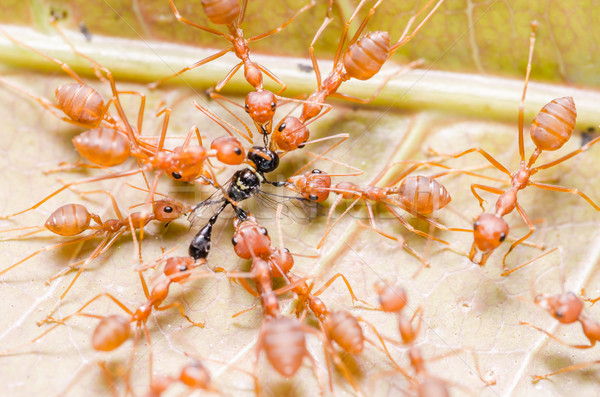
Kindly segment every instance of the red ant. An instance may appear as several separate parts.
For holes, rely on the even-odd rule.
[[[331,187],[331,176],[317,169],[292,177],[288,179],[288,188],[298,192],[304,197],[315,202],[321,202],[326,200],[331,192],[338,194],[329,211],[326,226],[327,228],[316,249],[320,249],[330,232],[345,214],[362,199],[366,203],[369,219],[370,227],[359,222],[360,227],[370,228],[385,237],[398,241],[398,238],[389,235],[379,230],[375,222],[375,217],[371,201],[383,204],[388,211],[406,227],[409,231],[445,244],[460,252],[449,243],[417,229],[410,225],[392,206],[397,206],[438,228],[443,230],[462,231],[464,229],[449,228],[425,216],[447,205],[451,200],[450,196],[445,187],[433,178],[422,176],[406,176],[417,167],[428,162],[424,162],[410,168],[390,183],[388,187],[377,187],[373,185],[380,177],[375,180],[372,186],[360,187],[350,182],[341,182]],[[354,200],[336,221],[329,225],[335,209],[343,199],[350,199]],[[402,241],[403,248],[427,266],[426,261],[415,251]],[[393,186],[401,182],[398,186]]]
[[[409,376],[404,370],[397,366],[395,368],[411,381],[411,386],[415,388],[418,396],[423,397],[446,396],[450,395],[447,387],[448,381],[441,379],[430,374],[425,367],[425,360],[422,355],[420,350],[415,344],[420,331],[422,322],[421,307],[417,308],[412,317],[406,317],[402,312],[408,301],[405,290],[384,282],[374,285],[378,295],[381,310],[386,313],[394,313],[398,318],[398,326],[401,339],[401,344],[408,347],[408,354],[411,365],[415,373],[414,377]],[[487,386],[495,384],[495,381],[486,381],[479,374],[479,377]],[[371,325],[381,340],[385,339],[391,342],[397,343],[389,339],[379,336],[377,330]],[[412,324],[418,316],[418,321],[416,327]],[[438,359],[448,356],[444,355],[436,358]],[[431,361],[436,359],[428,359]]]
[[[483,266],[491,254],[505,239],[508,235],[509,227],[503,217],[515,209],[529,228],[529,233],[512,243],[503,260],[503,266],[505,274],[509,274],[506,268],[506,258],[516,246],[524,241],[535,231],[535,227],[528,217],[524,209],[518,204],[517,193],[528,186],[533,186],[548,190],[565,192],[578,195],[592,205],[596,210],[600,209],[588,196],[576,189],[534,182],[529,179],[539,171],[557,165],[574,156],[588,149],[597,139],[590,142],[579,149],[557,159],[536,167],[532,167],[542,151],[552,151],[560,149],[571,137],[576,122],[576,111],[574,102],[571,97],[557,98],[545,105],[534,119],[530,131],[532,139],[536,147],[529,160],[525,160],[523,129],[523,116],[524,102],[530,73],[535,42],[535,30],[538,22],[533,21],[531,25],[532,29],[530,40],[529,56],[523,93],[519,108],[519,151],[521,159],[519,168],[515,173],[511,173],[488,153],[480,148],[474,148],[448,157],[457,158],[472,152],[478,152],[496,168],[508,176],[511,182],[511,188],[506,191],[498,188],[476,184],[471,185],[471,191],[478,200],[482,209],[484,200],[474,189],[478,189],[500,195],[496,203],[496,209],[494,213],[482,213],[474,223],[474,240],[469,257],[474,262]],[[477,250],[483,251],[479,263],[474,260]]]
[[[72,237],[91,229],[92,233],[55,245],[43,248],[30,254],[12,265],[0,271],[0,275],[2,275],[42,252],[48,251],[69,245],[86,241],[101,235],[106,235],[96,247],[89,257],[84,260],[70,265],[64,270],[51,278],[49,282],[61,276],[72,269],[80,265],[77,273],[69,285],[60,297],[58,303],[62,301],[88,264],[108,250],[123,233],[128,230],[142,229],[146,225],[153,220],[166,223],[173,221],[189,210],[187,206],[173,199],[167,199],[153,202],[153,213],[133,212],[124,218],[113,196],[108,191],[93,191],[80,194],[103,193],[109,195],[117,218],[102,221],[98,215],[89,212],[82,204],[68,204],[60,207],[50,215],[44,226],[39,226],[9,229],[4,231],[13,231],[33,228],[37,230],[18,237],[23,237],[44,230],[48,230],[58,235]],[[93,219],[95,225],[90,224]],[[141,259],[141,250],[138,255]]]
[[[147,301],[134,311],[128,308],[114,296],[107,292],[96,295],[75,312],[61,319],[49,318],[43,322],[52,322],[56,324],[31,341],[12,350],[34,343],[73,317],[80,316],[95,318],[100,320],[92,335],[91,344],[95,351],[113,351],[123,344],[129,337],[131,333],[131,323],[136,323],[136,332],[130,362],[133,358],[133,355],[138,338],[140,328],[145,336],[149,347],[151,343],[150,336],[146,323],[153,309],[163,311],[175,307],[179,310],[182,317],[195,326],[204,327],[203,323],[194,322],[185,314],[181,303],[175,301],[166,305],[162,305],[168,294],[171,282],[181,283],[188,279],[194,269],[201,265],[205,261],[197,262],[187,257],[171,257],[166,260],[163,272],[166,277],[158,282],[150,292],[140,272],[140,278]],[[102,297],[108,297],[122,309],[128,316],[118,315],[102,316],[83,312],[85,308]],[[150,359],[149,372],[152,383],[152,354],[151,349],[149,353]]]
[[[243,0],[241,8],[238,0],[229,0],[221,1],[205,0],[201,2],[203,8],[206,15],[211,22],[218,25],[225,25],[230,33],[224,33],[215,29],[197,24],[182,17],[173,0],[169,0],[173,13],[178,21],[193,27],[222,37],[230,42],[232,46],[182,69],[176,73],[152,83],[150,87],[155,88],[167,80],[180,75],[185,72],[217,59],[231,51],[242,61],[232,69],[223,80],[216,85],[215,90],[220,91],[239,69],[244,65],[244,75],[247,81],[257,90],[262,90],[262,72],[282,86],[282,92],[287,87],[284,83],[265,67],[250,60],[248,44],[275,34],[282,30],[294,20],[298,15],[314,6],[316,2],[312,1],[299,10],[293,17],[278,27],[266,32],[247,39],[243,38],[243,32],[240,26],[245,16],[247,0]]]
[[[367,80],[376,74],[391,55],[414,36],[437,10],[444,0],[439,0],[433,8],[415,30],[408,34],[409,30],[416,18],[430,6],[433,0],[429,1],[426,6],[410,19],[405,28],[404,32],[396,44],[390,46],[389,33],[380,31],[367,34],[359,40],[358,38],[381,1],[377,1],[371,8],[355,34],[350,40],[346,49],[342,52],[349,27],[366,1],[361,1],[345,25],[334,59],[332,72],[322,81],[318,63],[314,53],[314,45],[324,29],[333,19],[328,16],[320,27],[312,41],[309,50],[311,59],[317,80],[317,90],[310,95],[306,100],[299,118],[288,116],[281,121],[273,135],[271,143],[272,149],[278,148],[285,151],[294,150],[302,145],[308,138],[309,133],[306,127],[307,121],[320,117],[327,113],[329,109],[321,113],[325,100],[329,95],[361,103],[367,103],[373,100],[379,93],[385,84],[381,85],[370,99],[362,99],[338,93],[338,89],[344,81],[354,78],[361,80]],[[405,67],[410,69],[416,66],[421,62],[415,62]]]
[[[218,93],[243,65],[245,78],[256,90],[246,95],[245,109],[249,114],[258,128],[266,134],[271,132],[273,115],[276,109],[278,96],[263,88],[262,79],[263,72],[282,87],[281,92],[286,89],[285,83],[263,66],[250,60],[249,51],[249,43],[268,37],[281,31],[303,12],[317,4],[314,0],[300,9],[293,17],[278,27],[264,33],[245,39],[240,26],[245,16],[247,0],[244,0],[240,8],[238,0],[216,1],[202,1],[202,6],[207,17],[212,23],[226,26],[230,33],[224,33],[209,27],[201,26],[182,17],[173,0],[169,0],[173,13],[177,20],[198,29],[223,37],[233,45],[230,47],[180,70],[179,72],[150,84],[150,88],[155,88],[167,80],[180,75],[185,72],[217,59],[231,51],[241,60],[226,76],[223,80],[216,85],[215,89]],[[230,101],[219,94],[210,94],[213,99]]]
[[[564,276],[561,271],[561,286],[562,292],[559,294],[536,294],[534,290],[534,284],[532,281],[532,294],[534,298],[534,303],[546,311],[562,324],[572,324],[579,322],[583,332],[589,343],[585,345],[574,345],[563,341],[546,331],[538,327],[527,322],[522,322],[519,324],[529,326],[545,334],[554,340],[563,345],[578,349],[586,349],[594,347],[596,342],[600,341],[600,324],[591,318],[583,312],[583,300],[578,297],[575,293],[569,291],[565,291],[564,284]],[[557,374],[569,372],[600,363],[600,360],[590,362],[577,364],[569,366],[545,375],[537,375],[533,376],[535,382]],[[592,299],[591,302],[598,301]],[[548,252],[555,251],[555,249]]]

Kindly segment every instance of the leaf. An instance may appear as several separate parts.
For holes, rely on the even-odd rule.
[[[317,287],[339,271],[348,278],[356,294],[376,306],[373,282],[395,278],[408,290],[409,315],[422,305],[425,320],[418,345],[426,358],[457,350],[456,354],[427,364],[430,373],[486,395],[593,393],[598,387],[594,368],[560,375],[534,385],[529,376],[596,359],[595,351],[574,351],[519,323],[526,320],[573,344],[585,342],[576,325],[561,326],[532,302],[531,283],[538,293],[560,293],[560,270],[564,271],[567,290],[597,296],[595,265],[599,260],[598,213],[575,195],[527,188],[518,200],[538,228],[530,241],[558,250],[508,277],[501,277],[501,260],[509,245],[502,245],[483,268],[403,229],[382,207],[377,212],[377,225],[428,258],[432,266],[426,269],[395,242],[357,226],[356,221],[368,222],[362,208],[341,219],[330,235],[320,258],[297,258],[295,273],[314,276]],[[352,136],[329,156],[365,170],[354,182],[367,185],[393,161],[426,159],[428,147],[447,154],[481,146],[513,171],[518,165],[517,126],[496,120],[516,120],[528,47],[529,20],[540,20],[532,79],[574,83],[589,88],[530,84],[525,123],[552,97],[574,95],[577,104],[579,129],[598,125],[596,81],[595,8],[592,4],[544,3],[544,8],[524,2],[466,3],[449,1],[395,60],[423,58],[436,69],[464,73],[416,72],[393,79],[374,106],[356,108],[347,103],[331,101],[335,109],[310,129],[314,138],[345,132]],[[89,44],[72,31],[76,48],[111,68],[121,89],[148,91],[138,83],[151,81],[215,52],[141,41],[129,26],[148,39],[165,39],[224,48],[225,43],[175,22],[165,0],[130,4],[126,2],[49,3],[34,1],[26,13],[19,3],[3,5],[2,21],[34,25],[54,36],[38,36],[29,30],[5,29],[90,76],[88,64],[74,56],[44,21],[49,8],[68,10],[66,24],[76,28],[82,20],[94,37]],[[174,311],[157,312],[149,321],[155,374],[174,376],[189,361],[184,352],[250,369],[262,314],[257,309],[233,319],[232,315],[259,302],[239,286],[219,277],[172,287],[169,299],[181,300],[187,314],[196,321],[206,321],[206,329],[193,328]],[[10,88],[0,88],[2,186],[2,214],[22,210],[61,186],[54,176],[41,173],[62,161],[77,161],[70,139],[81,130],[61,122]],[[8,394],[102,394],[111,389],[95,362],[107,360],[114,373],[127,366],[132,341],[110,354],[94,352],[89,340],[98,320],[78,316],[16,354],[4,358],[2,379]],[[75,258],[84,258],[95,248],[93,243],[81,248],[43,252],[2,277],[3,316],[0,325],[2,351],[19,345],[44,332],[34,324],[48,314],[74,273],[46,286],[43,282]],[[216,83],[236,62],[230,57],[183,76],[191,86],[167,86],[148,93],[143,134],[157,135],[163,119],[153,117],[162,100],[174,110],[168,132],[174,136],[184,136],[192,124],[197,124],[208,141],[223,132],[191,106],[191,99],[203,102],[233,123],[237,122],[198,94]],[[59,318],[74,312],[97,293],[109,292],[133,310],[146,300],[134,269],[136,253],[128,233],[99,260],[92,262],[56,314]],[[252,51],[268,53],[277,45],[279,58],[256,57],[290,85],[286,95],[311,92],[314,82],[313,72],[304,72],[296,65],[309,65],[306,48],[324,14],[325,4],[320,4],[276,36],[257,43]],[[1,37],[2,77],[44,98],[52,99],[57,85],[72,81],[54,65],[44,64],[39,56],[17,48]],[[400,375],[384,375],[391,367],[385,356],[368,344],[358,357],[342,356],[365,391],[377,395],[396,395],[409,387]],[[541,180],[580,189],[596,201],[600,200],[598,146],[537,176]],[[468,229],[480,211],[468,186],[487,181],[460,174],[441,178],[454,200],[439,216],[440,223]],[[164,247],[184,256],[193,232],[182,219],[164,229],[160,224],[147,227],[142,244],[144,261],[156,259]],[[115,216],[103,194],[82,198],[68,190],[28,214],[0,223],[0,228],[43,224],[54,208],[69,202],[83,203],[105,220]],[[267,395],[316,395],[317,385],[306,359],[301,371],[288,382],[276,375],[262,354],[258,376]],[[375,324],[381,333],[398,340],[395,317],[353,306],[343,284],[336,281],[321,297],[331,310],[347,309]],[[294,253],[312,254],[325,229],[324,215],[307,225],[282,218],[283,242]],[[417,7],[413,3],[386,2],[377,11],[368,29],[391,29],[392,38],[399,36],[405,21]],[[209,264],[231,270],[248,268],[234,256],[230,243],[231,221],[222,218],[216,229]],[[292,15],[299,5],[290,1],[272,9],[252,1],[246,22],[251,35]],[[0,255],[4,268],[34,251],[66,240],[55,236],[3,241]],[[218,363],[207,361],[216,385],[227,394],[253,394],[252,378]],[[117,196],[121,209],[144,201],[145,193],[126,187],[126,181],[142,187],[142,179],[134,178],[79,187],[80,190],[107,189]],[[140,340],[131,377],[136,394],[147,391],[149,348]],[[210,191],[162,180],[159,191],[193,204]],[[322,72],[327,73],[331,66],[321,59],[332,57],[341,23],[338,16],[316,49]],[[498,178],[503,177],[476,154],[446,163],[457,169],[477,168],[478,172]],[[306,150],[284,157],[277,179],[284,179],[308,161]],[[341,91],[365,97],[374,91],[381,80],[344,83]],[[539,249],[520,246],[508,258],[510,268],[540,255]],[[272,211],[251,207],[279,245],[279,236]],[[471,235],[454,232],[435,235],[467,251],[471,244]],[[120,309],[107,299],[101,299],[88,309],[97,315],[117,314]],[[578,133],[557,153],[545,153],[543,159],[554,158],[580,147],[582,136]],[[310,350],[322,371],[325,364],[319,340],[309,335]],[[513,239],[528,231],[516,214],[507,217]],[[333,373],[336,395],[352,394],[352,389],[338,372]],[[245,94],[249,88],[239,74],[228,86],[230,93]],[[187,18],[203,23],[201,7],[180,6]],[[478,378],[472,350],[482,372],[498,383],[486,389]],[[126,97],[125,108],[133,121],[140,100]],[[314,165],[329,172],[347,172],[345,168],[320,161]],[[391,346],[392,356],[408,367],[405,350]],[[348,17],[353,2],[341,1],[334,11]],[[69,182],[96,172],[58,174]],[[133,43],[101,37],[105,32],[137,40]],[[293,312],[291,293],[282,297],[282,309]],[[86,80],[110,97],[107,85],[90,78]],[[381,183],[392,180],[403,168],[390,169]],[[405,214],[411,224],[427,232],[427,226]],[[482,73],[516,76],[514,81],[487,76]],[[52,75],[26,71],[23,66],[51,71]],[[593,318],[598,318],[598,308],[587,306],[585,310]],[[486,195],[486,209],[491,210],[496,196]],[[115,389],[124,391],[124,379],[119,379]],[[533,147],[526,136],[527,154]],[[181,141],[167,141],[171,148]],[[382,75],[395,69],[392,64]]]

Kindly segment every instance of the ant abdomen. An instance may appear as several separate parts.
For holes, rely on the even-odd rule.
[[[364,345],[364,337],[362,329],[359,324],[357,319],[350,313],[344,310],[340,310],[332,313],[325,319],[325,325],[331,338],[345,351],[351,354],[357,354],[363,351]]]
[[[543,107],[533,120],[530,131],[531,138],[538,149],[546,151],[552,151],[561,148],[570,138],[574,129],[577,115],[574,101],[572,97],[561,97],[553,100]]]
[[[390,37],[388,32],[380,31],[375,32],[370,32],[355,43],[349,47],[343,58],[343,64],[348,76],[360,80],[368,80],[378,72],[388,58],[390,53]]]
[[[430,214],[446,206],[451,200],[450,195],[444,186],[434,179],[423,176],[411,176],[404,179],[398,189],[398,195],[399,199],[406,208],[421,214]]]
[[[226,25],[232,24],[238,16],[240,12],[240,8],[238,0],[200,0],[205,13],[211,22],[215,24]]]
[[[115,129],[106,127],[100,127],[88,130],[80,134],[73,139],[73,144],[80,155],[95,164],[107,167],[110,167],[121,164],[129,158],[130,154],[129,140],[127,136],[121,132]]]
[[[264,325],[263,343],[266,355],[269,361],[276,370],[282,375],[286,377],[290,377],[294,375],[300,367],[306,351],[306,344],[305,335],[299,322],[284,317],[267,321]]]
[[[55,91],[55,95],[58,103],[58,107],[71,119],[80,123],[94,127],[98,126],[102,119],[104,112],[104,101],[101,95],[95,90],[89,86],[78,83],[72,83],[59,86]]]
[[[62,236],[74,236],[79,234],[88,229],[91,220],[91,216],[87,209],[83,205],[77,204],[68,204],[60,207],[51,214],[44,225],[49,231]]]
[[[117,348],[127,340],[131,331],[130,323],[127,318],[119,315],[112,315],[103,318],[94,331],[92,338],[92,345],[95,350],[100,351],[111,351]]]

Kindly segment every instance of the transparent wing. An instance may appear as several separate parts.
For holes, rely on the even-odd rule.
[[[192,227],[200,223],[206,223],[210,217],[212,217],[221,206],[226,199],[222,189],[218,189],[210,195],[207,199],[193,206],[191,211],[188,216],[188,220]],[[223,189],[227,189],[226,185]]]
[[[286,217],[300,224],[309,224],[317,215],[319,205],[300,196],[289,196],[272,193],[261,190],[255,194],[255,200],[260,207],[272,209],[274,215],[276,213],[278,205],[282,203],[282,209],[281,214]]]

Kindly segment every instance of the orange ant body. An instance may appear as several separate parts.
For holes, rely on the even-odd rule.
[[[324,115],[329,109],[322,113],[323,106],[327,97],[331,96],[338,97],[361,103],[368,103],[378,95],[385,83],[377,90],[371,98],[361,99],[342,94],[337,92],[342,83],[352,78],[363,80],[368,80],[378,72],[386,61],[403,45],[407,43],[414,36],[436,11],[444,0],[439,0],[429,13],[414,31],[408,34],[409,29],[416,18],[429,7],[432,1],[428,2],[426,6],[410,19],[403,34],[395,45],[390,45],[389,32],[371,32],[359,39],[358,38],[381,1],[377,1],[371,8],[355,34],[349,42],[346,50],[342,52],[349,27],[366,1],[362,0],[346,23],[334,58],[332,71],[323,81],[314,51],[314,45],[324,29],[333,19],[328,16],[325,20],[313,39],[309,48],[310,55],[317,81],[317,89],[305,100],[300,117],[288,116],[279,123],[273,135],[271,143],[272,149],[277,148],[286,151],[296,150],[308,139],[309,133],[306,127],[308,121]],[[415,62],[405,67],[409,68],[415,67],[420,62]]]
[[[311,201],[320,202],[327,200],[330,192],[338,194],[329,211],[326,225],[327,229],[316,248],[321,248],[329,233],[346,213],[361,200],[365,202],[367,209],[371,228],[383,236],[397,240],[397,238],[388,235],[378,229],[375,222],[375,217],[371,201],[383,204],[388,211],[410,231],[422,236],[436,240],[450,246],[450,244],[415,228],[406,221],[392,206],[397,206],[438,228],[445,230],[460,230],[448,228],[424,216],[444,207],[450,202],[451,198],[445,187],[433,178],[422,176],[406,176],[421,164],[411,167],[387,187],[368,186],[361,187],[349,182],[341,182],[331,187],[331,176],[317,169],[287,179],[288,187]],[[338,219],[330,225],[335,209],[343,199],[353,201]],[[426,265],[425,260],[403,242],[403,248]],[[360,222],[361,227],[368,227]],[[394,187],[400,181],[399,185]]]
[[[43,227],[32,227],[38,229],[25,235],[30,235],[46,229],[56,234],[64,236],[75,236],[82,233],[86,230],[93,229],[92,233],[55,245],[43,248],[30,254],[14,264],[0,271],[0,275],[2,275],[42,252],[85,241],[104,234],[104,237],[87,259],[71,264],[67,268],[51,278],[49,282],[61,276],[77,266],[81,265],[72,281],[60,297],[57,303],[61,302],[88,264],[96,258],[106,252],[123,233],[128,230],[141,229],[152,220],[167,223],[173,221],[189,210],[183,203],[170,199],[161,200],[153,203],[153,209],[152,213],[140,212],[135,212],[123,217],[113,197],[108,192],[100,191],[110,196],[117,218],[102,221],[98,215],[89,212],[82,204],[69,204],[60,207],[51,214]],[[11,231],[26,229],[30,229],[31,227],[4,230]],[[91,219],[97,224],[91,226]]]
[[[207,63],[219,58],[229,52],[233,52],[241,61],[228,73],[224,79],[215,86],[215,91],[219,92],[240,68],[244,66],[244,76],[248,83],[254,87],[255,91],[249,93],[246,97],[244,108],[263,133],[267,134],[271,132],[273,116],[277,106],[277,95],[263,88],[263,72],[282,87],[280,93],[286,89],[286,84],[265,67],[250,60],[249,43],[262,39],[277,33],[282,30],[294,20],[298,15],[317,4],[314,0],[300,9],[293,17],[278,27],[264,33],[245,39],[243,35],[243,31],[240,26],[244,19],[247,4],[247,0],[243,0],[241,8],[238,0],[230,0],[222,1],[206,0],[200,1],[206,15],[211,22],[218,25],[225,25],[230,33],[224,33],[209,27],[201,26],[182,17],[173,0],[169,0],[173,13],[177,20],[193,27],[222,37],[230,42],[232,46],[182,69],[176,73],[150,84],[150,88],[155,88],[165,81]],[[217,94],[210,94],[213,99],[230,100]]]
[[[572,292],[568,291],[563,291],[562,293],[554,295],[546,294],[539,294],[534,297],[534,303],[544,309],[562,324],[571,324],[579,322],[585,337],[589,340],[589,345],[575,345],[564,342],[548,332],[538,327],[526,322],[520,324],[529,326],[545,334],[554,340],[564,345],[579,349],[586,349],[594,347],[596,342],[600,341],[600,324],[589,317],[583,311],[583,301]],[[572,365],[551,373],[544,375],[538,375],[534,376],[534,382],[544,379],[557,374],[568,372],[584,368],[594,364],[600,363],[600,359],[595,361]]]
[[[560,149],[571,137],[576,122],[576,109],[572,97],[557,98],[545,105],[534,119],[531,126],[530,133],[532,140],[536,147],[528,161],[525,160],[523,132],[523,108],[530,73],[535,42],[535,30],[538,22],[533,21],[532,25],[528,63],[524,87],[519,110],[519,151],[521,160],[518,171],[512,173],[484,150],[477,148],[470,149],[449,157],[457,158],[472,152],[478,152],[496,168],[510,178],[511,187],[507,190],[476,184],[471,185],[471,191],[478,200],[482,209],[484,201],[474,189],[478,189],[499,195],[494,213],[482,213],[476,220],[474,224],[474,238],[469,257],[473,262],[483,266],[491,254],[504,240],[508,235],[509,227],[503,217],[516,209],[523,220],[529,228],[528,234],[513,242],[504,256],[503,261],[504,274],[510,273],[506,268],[506,258],[518,244],[522,243],[535,231],[535,227],[528,217],[524,209],[518,204],[517,193],[528,186],[534,186],[548,190],[565,192],[578,195],[592,205],[596,210],[600,209],[588,196],[574,188],[569,188],[535,182],[529,179],[539,171],[552,167],[586,150],[599,140],[597,138],[578,149],[557,159],[536,167],[532,167],[535,162],[543,151],[552,151]],[[479,262],[475,262],[475,256],[478,250],[483,252]]]
[[[420,349],[414,345],[419,333],[422,320],[420,314],[422,310],[419,306],[412,318],[406,317],[402,312],[407,303],[407,299],[406,292],[401,288],[395,288],[389,285],[381,283],[376,285],[376,289],[379,299],[381,310],[387,313],[395,313],[398,318],[398,326],[402,344],[408,347],[408,353],[411,365],[415,373],[415,378],[409,377],[401,368],[397,367],[406,377],[416,382],[416,392],[419,397],[446,397],[450,395],[445,381],[429,374],[425,366],[425,361],[421,354]],[[419,318],[416,328],[412,323],[417,315]]]
[[[171,282],[181,283],[188,279],[193,269],[205,262],[198,262],[188,257],[169,257],[166,262],[163,272],[166,277],[158,282],[153,289],[149,292],[143,277],[140,272],[140,278],[147,301],[134,311],[131,310],[111,294],[106,292],[97,295],[88,301],[77,311],[61,319],[55,319],[50,317],[42,322],[52,322],[56,324],[31,341],[16,348],[32,344],[73,317],[80,316],[95,318],[100,320],[92,335],[91,344],[95,351],[113,351],[123,344],[131,335],[131,322],[136,324],[135,347],[138,337],[137,331],[141,329],[145,336],[149,346],[151,345],[150,336],[146,323],[153,310],[163,311],[177,306],[182,317],[195,326],[204,327],[203,323],[194,322],[185,314],[182,306],[177,300],[167,305],[162,305],[168,294]],[[128,316],[118,315],[102,316],[83,312],[83,310],[97,300],[104,296],[110,299],[126,312]],[[190,368],[189,380],[190,384],[199,384],[200,380],[192,381],[197,373]],[[149,370],[152,385],[152,353],[150,349],[149,354],[150,363]]]
[[[199,361],[195,360],[190,363],[185,365],[177,376],[173,377],[174,376],[163,377],[165,376],[154,377],[150,385],[150,390],[144,395],[147,397],[159,397],[174,383],[181,382],[191,390],[202,390],[210,392],[218,392],[218,391],[211,382],[211,376],[209,370]]]

